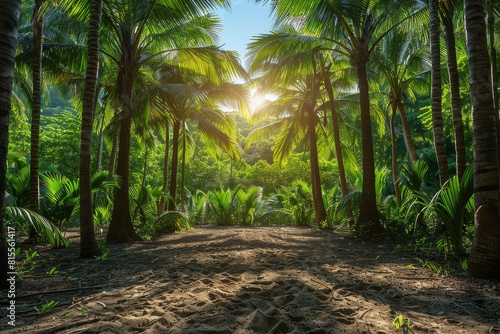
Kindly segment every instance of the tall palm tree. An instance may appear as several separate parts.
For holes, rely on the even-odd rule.
[[[4,223],[5,221],[5,199],[7,164],[7,156],[9,136],[9,120],[11,109],[12,82],[14,70],[14,60],[16,49],[19,16],[21,11],[21,0],[6,0],[2,2],[2,11],[0,11],[0,39],[3,43],[0,43],[0,73],[2,73],[2,85],[0,85],[0,196],[0,280],[0,289],[6,288],[10,285],[7,280],[9,272],[12,272],[8,265],[8,250]]]
[[[469,63],[473,120],[474,180],[475,224],[474,239],[468,263],[468,270],[470,275],[478,277],[491,278],[500,278],[500,187],[499,176],[500,164],[498,160],[498,115],[494,107],[494,101],[491,86],[491,71],[487,43],[485,20],[485,8],[482,0],[465,0],[465,22]]]
[[[238,159],[240,154],[236,141],[236,124],[233,117],[219,109],[219,103],[231,103],[236,105],[239,110],[245,112],[247,108],[245,98],[245,92],[240,85],[223,83],[236,73],[241,77],[246,77],[246,73],[237,61],[233,54],[214,49],[209,52],[214,56],[212,66],[219,69],[220,78],[213,77],[211,80],[191,71],[182,71],[180,67],[170,66],[162,78],[165,103],[171,115],[173,124],[172,128],[172,156],[170,168],[169,197],[168,211],[175,210],[177,194],[177,174],[180,151],[184,161],[187,147],[185,140],[187,136],[186,120],[190,120],[196,123],[198,132],[203,142],[210,148],[216,147],[226,153],[233,159]],[[180,164],[182,169],[184,164]]]
[[[168,62],[168,54],[182,55],[182,66],[207,69],[204,65],[203,56],[198,56],[191,50],[185,50],[186,45],[191,46],[212,44],[214,32],[218,25],[210,15],[200,16],[217,5],[228,3],[224,0],[209,2],[199,0],[181,1],[173,1],[161,0],[146,3],[138,0],[125,2],[120,0],[104,2],[103,17],[103,26],[108,27],[103,38],[103,49],[108,58],[113,60],[118,69],[118,77],[117,88],[120,93],[121,111],[117,173],[121,180],[121,186],[116,195],[116,200],[107,237],[107,242],[126,242],[139,238],[135,231],[131,221],[129,203],[129,176],[131,128],[133,109],[133,93],[134,82],[144,64],[162,58]]]
[[[293,28],[282,26],[283,33],[262,35],[249,45],[249,67],[252,74],[261,76],[253,80],[258,84],[258,92],[263,93],[270,92],[277,95],[277,99],[261,106],[252,116],[255,120],[271,117],[272,122],[253,131],[248,138],[247,145],[251,144],[253,139],[263,134],[278,132],[274,149],[274,156],[277,161],[285,162],[300,142],[305,141],[309,146],[310,169],[314,211],[318,225],[326,221],[327,217],[322,195],[318,153],[318,144],[317,127],[319,122],[317,106],[320,93],[320,87],[324,80],[324,72],[318,60],[318,53],[319,49],[316,38],[294,34]],[[303,43],[294,43],[299,41]]]
[[[441,5],[440,12],[444,28],[447,54],[447,63],[449,79],[451,104],[453,124],[455,139],[456,167],[456,174],[460,180],[466,168],[466,152],[464,130],[462,118],[462,111],[460,99],[460,90],[459,75],[456,52],[455,29],[455,25],[454,16],[457,11],[458,0],[442,0]]]
[[[374,62],[379,70],[378,72],[382,77],[382,81],[387,87],[389,91],[383,93],[388,99],[391,110],[390,125],[392,145],[392,170],[394,189],[399,205],[401,205],[401,195],[398,183],[399,178],[398,171],[395,120],[398,110],[400,115],[403,131],[403,136],[411,162],[414,164],[418,159],[414,143],[406,115],[404,99],[407,96],[415,98],[414,90],[422,90],[428,87],[425,77],[428,71],[425,57],[423,53],[424,49],[424,45],[417,40],[414,34],[400,30],[394,30],[387,35],[382,42],[379,49],[374,57]]]
[[[97,90],[97,82],[99,66],[99,38],[102,4],[102,0],[92,0],[91,4],[88,37],[88,57],[83,100],[81,139],[80,162],[80,256],[83,258],[93,257],[100,254],[95,237],[93,217],[92,195],[91,182],[92,177],[91,172],[91,157],[92,137],[93,123]]]
[[[305,2],[299,2],[291,0],[276,0],[271,3],[279,21],[306,27],[309,31],[330,41],[335,47],[331,50],[349,59],[357,74],[361,114],[361,133],[363,160],[362,166],[363,174],[362,196],[359,216],[355,227],[368,237],[383,233],[376,202],[375,179],[375,167],[371,121],[369,91],[367,72],[367,65],[376,46],[387,33],[409,17],[421,10],[420,4],[414,1],[390,0],[365,1],[361,0],[348,1],[338,0],[317,0]]]

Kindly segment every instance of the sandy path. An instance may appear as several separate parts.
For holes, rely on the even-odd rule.
[[[360,242],[331,232],[289,227],[240,228],[200,227],[193,231],[162,236],[153,242],[111,247],[108,258],[103,261],[91,260],[74,260],[77,249],[46,251],[42,256],[48,260],[32,274],[24,278],[19,293],[16,328],[8,327],[5,320],[0,323],[2,333],[290,333],[396,333],[391,321],[400,314],[410,319],[414,333],[500,333],[500,282],[476,280],[459,273],[443,277],[428,269],[421,268],[413,254],[393,253],[389,246]],[[60,302],[56,308],[42,315],[33,312],[33,305],[40,305],[52,299]],[[97,288],[21,297],[30,293],[75,288],[96,286]],[[55,276],[44,275],[45,271],[55,265],[60,273]],[[5,299],[1,299],[2,319],[5,318]],[[67,281],[69,275],[77,279]]]

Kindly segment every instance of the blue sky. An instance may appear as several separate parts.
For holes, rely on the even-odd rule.
[[[231,0],[231,10],[222,9],[215,13],[222,19],[222,23],[224,27],[224,31],[221,37],[220,43],[224,44],[223,49],[228,50],[234,50],[239,52],[241,61],[244,65],[244,57],[246,45],[250,40],[252,36],[269,32],[272,28],[272,18],[270,15],[270,9],[269,4],[264,5],[261,3],[256,5],[255,0]]]

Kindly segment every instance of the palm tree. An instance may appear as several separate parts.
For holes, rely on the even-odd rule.
[[[9,272],[12,272],[8,265],[8,250],[4,223],[5,219],[5,192],[6,188],[7,160],[9,125],[9,120],[11,109],[12,81],[14,70],[14,60],[16,49],[18,27],[19,21],[18,21],[21,10],[21,0],[10,0],[2,2],[2,10],[0,13],[0,39],[3,43],[0,43],[0,73],[2,73],[2,85],[0,85],[0,196],[0,289],[8,288],[9,284],[7,280]]]
[[[404,99],[407,96],[414,98],[414,89],[427,88],[428,86],[424,78],[428,71],[423,52],[424,45],[418,42],[414,34],[398,30],[389,33],[383,41],[380,48],[374,57],[374,61],[389,91],[382,93],[387,96],[391,110],[390,125],[392,145],[392,167],[393,181],[395,192],[399,205],[401,205],[401,195],[398,183],[398,166],[397,159],[395,121],[397,111],[399,111],[403,130],[404,139],[411,162],[414,164],[418,159],[415,147],[406,115]],[[408,43],[409,39],[413,43]]]
[[[466,154],[464,128],[462,118],[462,111],[460,99],[460,93],[459,74],[457,61],[455,35],[454,16],[458,2],[457,0],[445,0],[441,2],[441,7],[440,12],[442,20],[444,26],[447,55],[447,63],[449,79],[452,115],[455,138],[456,166],[456,174],[460,180],[466,168]]]
[[[441,187],[449,178],[448,168],[446,151],[443,128],[442,105],[441,66],[440,33],[440,28],[438,0],[429,0],[429,21],[430,27],[429,31],[430,37],[431,61],[431,82],[432,118],[434,141],[436,156],[439,172],[439,176]]]
[[[465,24],[467,36],[467,44],[469,63],[473,120],[474,180],[475,220],[474,239],[468,263],[469,274],[476,277],[493,278],[500,278],[500,200],[498,148],[498,115],[494,107],[493,95],[491,87],[491,71],[487,45],[484,4],[482,0],[465,0]]]
[[[261,76],[254,81],[258,84],[258,93],[270,92],[277,95],[277,99],[260,107],[252,116],[256,120],[272,117],[272,122],[253,131],[248,137],[247,146],[257,137],[278,131],[274,148],[274,156],[277,161],[285,162],[300,142],[305,141],[309,146],[311,180],[314,210],[317,224],[321,225],[327,218],[322,195],[318,153],[318,143],[317,128],[318,124],[317,103],[320,93],[320,86],[323,81],[323,72],[317,60],[317,52],[312,51],[316,42],[315,38],[302,37],[287,33],[283,27],[284,33],[280,34],[262,35],[249,45],[249,55],[250,71]],[[300,40],[304,43],[292,43]],[[294,45],[293,49],[286,48]]]
[[[363,173],[361,208],[356,227],[369,237],[374,235],[383,233],[376,202],[375,181],[375,166],[371,123],[369,91],[367,72],[367,65],[375,48],[385,35],[409,17],[420,11],[420,7],[413,1],[390,0],[370,1],[357,0],[353,1],[332,0],[332,1],[319,0],[304,2],[299,2],[291,0],[276,0],[272,2],[279,22],[289,22],[296,25],[303,26],[316,35],[328,40],[336,46],[331,50],[349,59],[357,74],[361,114],[361,133],[363,161],[362,165]]]
[[[133,227],[130,215],[128,188],[129,189],[130,146],[134,82],[144,64],[163,57],[175,50],[181,54],[186,40],[190,41],[192,46],[196,43],[203,43],[210,44],[212,40],[211,35],[207,33],[213,31],[214,23],[210,16],[199,16],[216,5],[228,2],[224,0],[220,0],[209,3],[197,0],[172,2],[163,0],[146,3],[142,1],[123,2],[118,0],[104,3],[103,18],[103,26],[107,27],[106,33],[103,38],[103,49],[108,58],[114,62],[118,69],[118,79],[117,86],[119,93],[121,105],[121,111],[117,173],[121,180],[121,187],[117,193],[111,221],[107,236],[107,242],[126,242],[139,238]],[[198,66],[199,58],[194,59],[193,53],[185,54],[183,67],[190,63],[192,68]]]
[[[187,133],[186,121],[189,119],[195,122],[197,126],[197,131],[203,141],[214,155],[218,153],[213,148],[221,149],[233,159],[238,159],[240,154],[236,141],[236,124],[234,119],[231,115],[220,110],[219,104],[224,103],[235,104],[240,111],[245,112],[247,108],[245,98],[245,92],[240,85],[224,83],[237,73],[240,77],[246,77],[246,73],[232,53],[208,48],[206,50],[212,59],[211,66],[219,69],[220,74],[210,80],[190,71],[182,71],[180,67],[170,66],[166,70],[162,78],[165,103],[171,115],[173,124],[172,137],[172,155],[169,188],[169,199],[168,210],[172,211],[176,209],[177,174],[179,159],[179,152],[182,152],[182,160],[184,161],[187,147],[186,143]],[[181,195],[181,203],[185,197]],[[183,169],[184,163],[180,163]],[[166,163],[165,168],[169,167]]]
[[[99,64],[99,38],[102,4],[102,0],[93,0],[91,4],[88,37],[88,57],[84,91],[82,117],[81,140],[80,163],[80,256],[83,258],[93,257],[100,254],[95,237],[92,202],[91,175],[91,154],[93,122],[95,108],[96,92]]]

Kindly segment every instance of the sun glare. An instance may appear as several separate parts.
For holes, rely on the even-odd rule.
[[[255,112],[257,110],[265,104],[266,102],[275,100],[276,98],[274,95],[270,94],[263,94],[257,93],[256,89],[252,89],[251,92],[250,109],[251,113]]]

